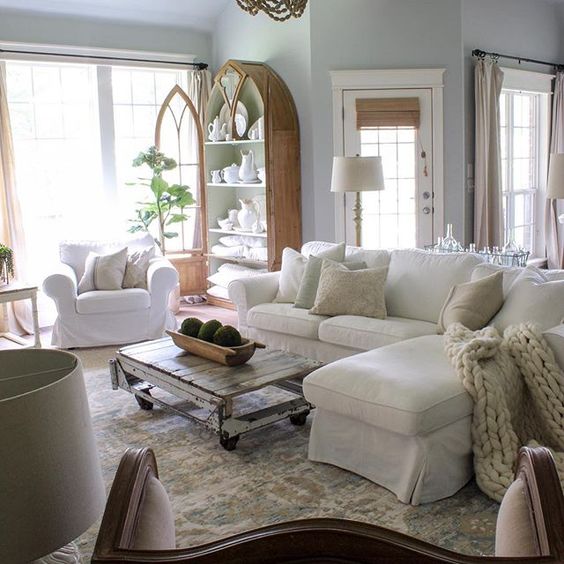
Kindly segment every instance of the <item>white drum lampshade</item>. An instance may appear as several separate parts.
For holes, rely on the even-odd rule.
[[[381,157],[349,157],[335,156],[333,162],[331,190],[333,192],[356,192],[382,190],[384,189],[384,181],[382,163]]]
[[[352,192],[356,192],[356,200],[354,208],[354,218],[356,234],[356,245],[361,246],[362,218],[362,208],[360,192],[371,191],[378,191],[384,189],[384,180],[382,162],[381,157],[363,157],[359,156],[351,157],[335,156],[333,162],[331,191],[337,193]]]
[[[77,357],[67,352],[52,350],[29,349],[0,351],[0,426],[2,433],[0,444],[0,562],[11,563],[27,562],[48,555],[74,540],[89,528],[102,513],[105,503],[105,490],[88,405],[81,364]]]

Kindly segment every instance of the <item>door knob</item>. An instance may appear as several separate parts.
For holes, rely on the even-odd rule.
[[[427,200],[431,197],[431,193],[428,191],[424,191],[422,195],[423,197],[423,199]]]
[[[431,208],[427,206],[425,206],[422,211],[423,211],[424,214],[427,215],[431,213]]]

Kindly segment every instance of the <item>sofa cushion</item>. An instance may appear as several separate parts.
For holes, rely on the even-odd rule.
[[[305,378],[303,385],[304,393],[307,400],[318,407],[400,434],[413,436],[428,433],[472,414],[473,402],[458,378],[443,349],[443,337],[435,335],[415,338],[343,359],[318,369]]]
[[[437,333],[436,324],[428,322],[403,318],[391,317],[384,319],[376,319],[365,317],[347,315],[335,317],[323,321],[319,327],[319,337],[321,341],[362,350],[369,350],[408,339],[425,335],[433,335]]]
[[[90,314],[133,311],[145,309],[149,308],[151,303],[150,294],[144,289],[135,288],[112,291],[92,291],[83,293],[78,296],[76,302],[76,309],[79,314]]]
[[[529,321],[538,324],[543,331],[564,322],[564,280],[556,280],[548,281],[545,272],[535,268],[527,267],[513,284],[500,311],[493,319],[491,324],[502,333],[507,327]]]
[[[320,323],[328,318],[326,316],[312,315],[306,310],[293,307],[293,304],[271,303],[256,305],[249,310],[247,317],[247,325],[253,328],[287,334],[310,339],[318,340],[318,331]]]
[[[482,257],[472,254],[461,253],[453,254],[436,254],[414,249],[392,251],[386,287],[386,300],[388,315],[432,322],[438,322],[440,312],[451,288],[455,285],[469,281],[474,268],[483,261]]]

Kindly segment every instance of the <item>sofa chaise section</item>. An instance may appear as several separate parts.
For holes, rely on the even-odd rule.
[[[310,436],[309,455],[311,460],[327,463],[355,472],[391,490],[404,503],[416,504],[434,501],[452,495],[467,483],[472,475],[471,417],[474,403],[456,376],[443,350],[443,336],[434,335],[415,338],[346,358],[320,368],[308,376],[303,383],[305,398],[317,407]]]

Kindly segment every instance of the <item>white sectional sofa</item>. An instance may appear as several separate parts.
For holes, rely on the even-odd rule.
[[[229,286],[229,295],[237,307],[240,331],[247,336],[273,347],[293,352],[325,362],[329,362],[364,351],[425,335],[436,335],[440,310],[452,286],[469,280],[474,267],[484,261],[477,255],[433,255],[417,250],[401,250],[389,252],[384,250],[366,250],[354,247],[347,247],[346,260],[363,261],[370,267],[389,266],[386,288],[386,301],[388,316],[385,320],[354,316],[327,317],[309,314],[307,310],[294,308],[292,303],[274,303],[278,289],[279,272],[275,272],[232,282]],[[302,247],[302,253],[305,257],[319,252],[333,245],[323,242],[309,242]]]
[[[240,331],[249,337],[271,346],[320,360],[327,364],[304,379],[304,395],[316,408],[310,439],[309,459],[335,465],[362,475],[394,492],[402,502],[416,504],[433,501],[452,495],[467,483],[473,473],[471,431],[473,403],[443,352],[443,336],[437,334],[437,323],[442,306],[452,286],[486,275],[498,267],[485,264],[480,256],[466,254],[436,255],[417,250],[376,251],[347,247],[345,260],[366,262],[369,267],[389,266],[385,294],[388,317],[384,320],[355,316],[325,317],[311,314],[290,304],[275,302],[280,273],[270,273],[230,283],[228,291],[238,310]],[[561,364],[564,368],[564,324],[545,333]],[[314,255],[327,248],[330,243],[310,242],[301,249],[305,256]],[[512,268],[504,274],[505,291],[520,271]],[[550,273],[553,280],[564,279],[564,270]]]

